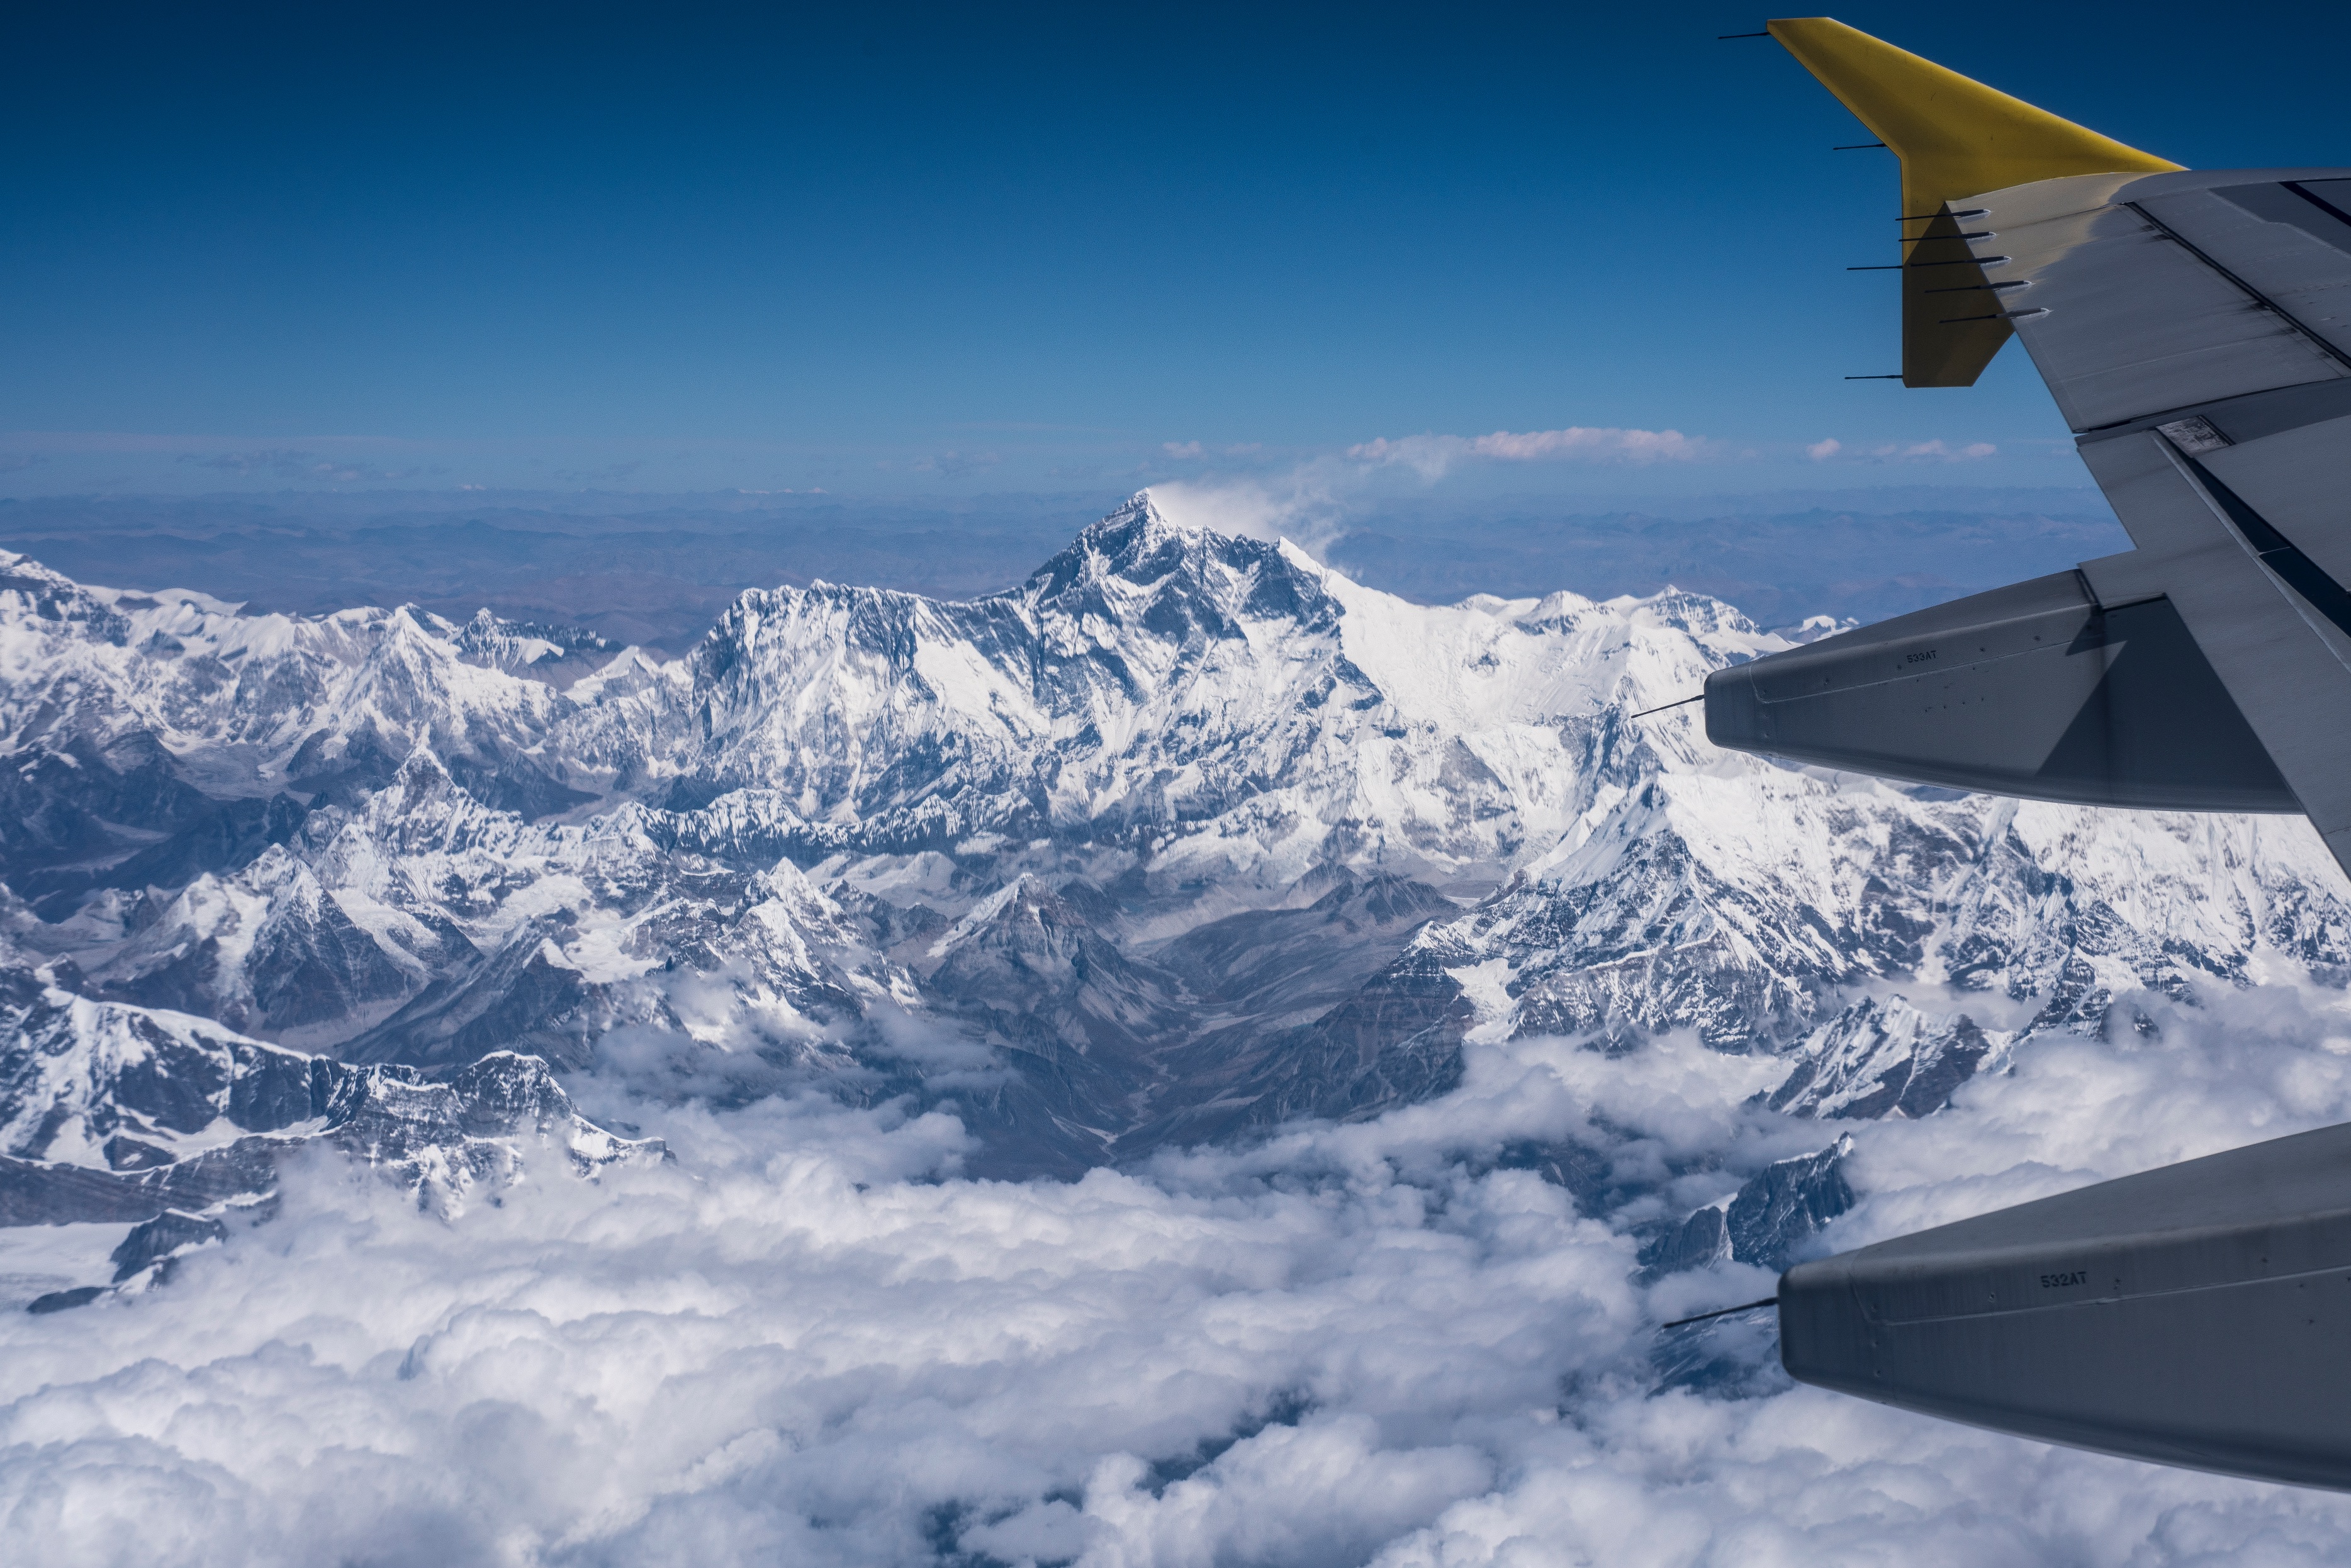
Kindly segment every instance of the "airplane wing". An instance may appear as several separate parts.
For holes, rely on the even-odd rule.
[[[1769,30],[1903,160],[1904,379],[1908,385],[1969,385],[2011,334],[2022,340],[2136,549],[1714,674],[1705,692],[1708,735],[1719,745],[1890,777],[2038,799],[2129,807],[2306,812],[2347,870],[2351,863],[2351,169],[2190,172],[2116,143],[1826,18],[1772,21]],[[2176,1464],[2351,1490],[2351,1124],[2111,1182],[1791,1269],[1777,1294],[1783,1364],[1797,1379],[1997,1429]]]
[[[2011,333],[2022,340],[2137,549],[2062,574],[1950,603],[1718,674],[1707,685],[1708,735],[1719,745],[1897,778],[2038,799],[2148,808],[2304,811],[2347,869],[2351,862],[2351,169],[2180,170],[1825,18],[1772,21],[1769,29],[1902,158],[1904,194],[1904,378],[1907,385],[1968,385]]]

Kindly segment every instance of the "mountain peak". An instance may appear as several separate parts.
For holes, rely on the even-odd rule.
[[[1056,600],[1075,586],[1090,593],[1113,583],[1124,585],[1109,591],[1119,595],[1177,585],[1196,591],[1214,576],[1253,576],[1271,567],[1283,579],[1294,575],[1279,546],[1258,538],[1223,533],[1204,526],[1179,524],[1169,517],[1145,488],[1082,531],[1031,577],[1025,591],[1039,600]]]
[[[1225,537],[1201,526],[1185,527],[1175,522],[1159,507],[1146,487],[1082,530],[1072,542],[1072,549],[1092,548],[1104,555],[1127,556],[1149,552],[1152,547],[1176,538],[1197,546],[1223,540]]]
[[[1097,528],[1138,520],[1153,521],[1170,528],[1175,527],[1157,506],[1148,486],[1139,490],[1092,527]]]

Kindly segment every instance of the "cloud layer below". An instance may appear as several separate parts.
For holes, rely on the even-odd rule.
[[[292,1183],[282,1219],[193,1257],[174,1283],[132,1301],[0,1322],[0,1556],[21,1563],[734,1563],[1444,1564],[2319,1563],[2351,1554],[2351,1500],[2155,1469],[1962,1429],[1784,1384],[1762,1327],[1736,1322],[1708,1340],[1755,1397],[1658,1389],[1656,1321],[1769,1289],[1754,1270],[1680,1276],[1644,1291],[1629,1239],[1530,1171],[1491,1168],[1501,1149],[1571,1140],[1604,1151],[1636,1206],[1693,1206],[1838,1130],[1767,1116],[1745,1103],[1775,1067],[1667,1040],[1618,1059],[1541,1040],[1477,1048],[1460,1092],[1367,1125],[1299,1129],[1251,1152],[1201,1152],[1069,1185],[1002,1186],[954,1176],[964,1137],[955,1122],[777,1100],[731,1113],[632,1108],[683,1159],[590,1185],[550,1175],[446,1223],[328,1164]],[[1831,1239],[1845,1246],[2116,1173],[2351,1116],[2351,1026],[2336,996],[2273,988],[2220,996],[2200,1009],[2140,998],[2155,1035],[2044,1043],[1928,1121],[1856,1126],[1859,1204]]]

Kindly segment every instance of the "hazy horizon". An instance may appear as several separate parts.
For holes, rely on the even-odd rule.
[[[696,639],[741,590],[822,580],[962,600],[1015,587],[1126,495],[976,496],[951,507],[914,499],[515,493],[44,497],[0,503],[0,544],[83,581],[139,590],[192,589],[262,610],[319,611],[410,601],[456,619],[486,607],[509,619],[576,623],[621,641],[675,650]],[[1769,626],[1823,613],[1868,622],[2128,547],[2101,497],[2057,489],[1939,493],[1925,486],[1781,497],[1720,497],[1648,507],[1575,512],[1540,496],[1454,504],[1407,496],[1374,507],[1279,509],[1258,496],[1160,486],[1152,493],[1175,519],[1259,537],[1288,536],[1359,581],[1422,603],[1451,603],[1479,592],[1520,599],[1566,589],[1597,600],[1675,587],[1719,596]]]

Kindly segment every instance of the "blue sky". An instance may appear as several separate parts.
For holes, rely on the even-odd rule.
[[[1828,151],[1865,136],[1773,43],[1714,41],[1761,20],[1736,7],[1194,7],[543,10],[53,8],[18,22],[0,265],[0,493],[459,485],[963,494],[1308,472],[1347,483],[1639,497],[1855,484],[2083,484],[2048,398],[2013,347],[1971,392],[1914,392],[1840,378],[1896,363],[1892,283],[1842,268],[1889,252],[1896,189],[1888,154]],[[2044,6],[1999,26],[1946,6],[1848,5],[1843,18],[2133,143],[2197,166],[2351,162],[2338,78],[2351,21],[2338,6]],[[1510,453],[1402,441],[1573,428],[1680,433],[1686,443],[1562,442]]]

